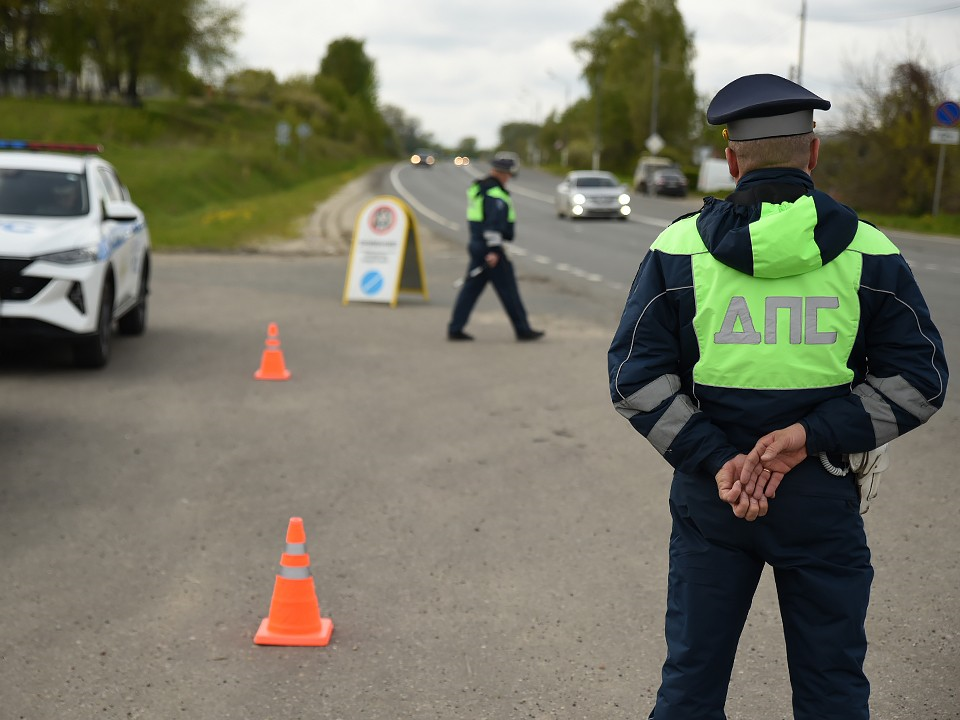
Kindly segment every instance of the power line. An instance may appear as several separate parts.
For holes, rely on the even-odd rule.
[[[837,18],[828,22],[847,23],[879,22],[912,18],[960,9],[960,4],[952,4],[945,6],[903,14],[880,16],[872,16],[852,18]]]

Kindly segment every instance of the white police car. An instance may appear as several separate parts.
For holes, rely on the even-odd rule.
[[[27,337],[66,338],[72,345],[76,364],[83,367],[102,367],[108,362],[114,325],[121,334],[140,335],[145,331],[150,273],[150,238],[144,215],[133,202],[112,165],[91,152],[100,152],[101,147],[0,140],[0,343],[12,338]]]

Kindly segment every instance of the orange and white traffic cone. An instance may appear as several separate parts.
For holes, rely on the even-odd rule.
[[[333,621],[328,618],[322,618],[306,549],[305,534],[302,518],[294,517],[289,520],[285,550],[280,559],[280,572],[277,576],[268,617],[263,619],[254,639],[255,644],[282,646],[327,646],[333,631]]]
[[[284,357],[280,345],[278,328],[275,322],[268,325],[268,335],[265,341],[265,349],[263,350],[260,368],[254,374],[254,379],[265,380],[288,380],[292,375],[285,366]]]

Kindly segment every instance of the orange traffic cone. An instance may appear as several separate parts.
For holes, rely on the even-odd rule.
[[[286,547],[280,562],[281,568],[276,580],[268,617],[263,619],[254,639],[255,644],[283,646],[327,646],[333,630],[333,621],[328,618],[322,618],[314,584],[309,565],[309,556],[306,551],[305,534],[302,518],[294,517],[290,519],[286,539]]]
[[[255,379],[264,380],[288,380],[292,374],[286,368],[282,351],[280,345],[277,323],[270,323],[268,327],[268,336],[266,340],[260,367],[254,374]]]

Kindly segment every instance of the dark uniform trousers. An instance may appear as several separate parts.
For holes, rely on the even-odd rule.
[[[492,268],[486,265],[485,255],[490,251],[485,245],[471,242],[469,246],[470,263],[465,281],[455,303],[449,328],[451,332],[462,331],[480,295],[488,282],[492,283],[503,307],[513,326],[515,333],[520,335],[531,331],[526,312],[520,297],[513,266],[505,254],[501,254],[500,258],[496,266]],[[484,271],[471,277],[470,271],[478,267],[483,267]]]
[[[815,458],[809,458],[786,476],[764,517],[750,523],[735,517],[727,504],[718,499],[714,479],[676,474],[671,488],[670,507],[673,522],[669,550],[668,596],[665,629],[668,650],[654,712],[654,720],[723,720],[728,685],[740,636],[765,564],[773,568],[792,688],[794,720],[868,720],[869,683],[862,670],[867,644],[864,626],[873,572],[854,482],[850,477],[836,478],[823,471]]]

